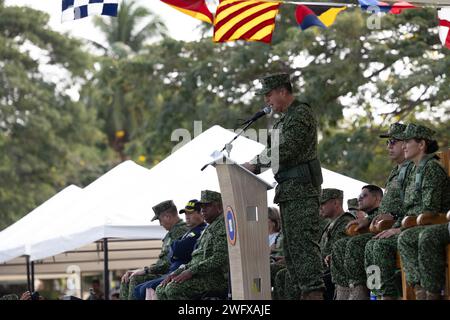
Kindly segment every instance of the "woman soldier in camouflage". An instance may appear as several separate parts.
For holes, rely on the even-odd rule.
[[[447,175],[434,153],[439,149],[437,143],[433,138],[435,132],[425,126],[409,124],[403,134],[405,158],[413,161],[415,165],[415,174],[410,174],[406,188],[404,204],[406,211],[406,215],[418,215],[425,212],[436,214],[443,212],[446,206],[445,202],[446,200],[445,189],[447,185]],[[429,279],[419,270],[426,270],[430,266],[421,264],[422,248],[421,243],[423,240],[423,232],[432,227],[428,226],[417,226],[406,230],[401,233],[398,240],[398,245],[407,281],[409,285],[413,286],[417,300],[422,300],[427,298],[426,292],[423,287]],[[441,293],[433,293],[435,296]]]

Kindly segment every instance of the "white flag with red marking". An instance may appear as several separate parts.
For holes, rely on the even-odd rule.
[[[450,49],[450,7],[445,7],[438,10],[439,30],[439,36],[441,41],[443,45]]]

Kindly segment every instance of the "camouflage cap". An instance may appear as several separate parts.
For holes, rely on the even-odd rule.
[[[180,210],[179,213],[182,214],[187,212],[200,211],[201,209],[199,201],[196,199],[192,199],[194,200],[190,200],[186,205],[185,208]]]
[[[155,214],[155,216],[150,220],[153,221],[159,218],[160,214],[169,209],[174,208],[176,212],[177,209],[173,201],[171,200],[166,200],[156,205],[152,208]]]
[[[327,188],[322,190],[322,193],[321,197],[320,202],[322,204],[332,199],[343,199],[343,191],[338,189],[331,188]]]
[[[286,73],[279,73],[277,74],[269,75],[259,80],[262,86],[261,89],[260,89],[256,91],[256,95],[264,95],[268,93],[272,90],[277,88],[286,83],[290,83],[290,75]]]
[[[217,192],[208,190],[202,190],[201,193],[201,198],[199,202],[201,204],[209,203],[214,202],[222,202],[221,194]]]
[[[408,124],[406,128],[403,133],[399,136],[399,139],[404,140],[406,140],[416,138],[420,139],[433,140],[433,137],[435,133],[436,132],[426,126],[413,124]]]
[[[405,124],[402,124],[397,122],[390,125],[388,132],[379,136],[381,138],[391,138],[398,139],[407,127]]]
[[[359,208],[358,199],[356,198],[351,198],[353,199],[348,199],[347,204],[349,210],[353,209],[354,210],[358,210]]]

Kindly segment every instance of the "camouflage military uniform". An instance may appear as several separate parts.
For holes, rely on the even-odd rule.
[[[348,237],[345,232],[346,225],[352,220],[354,220],[354,216],[348,212],[343,212],[340,216],[330,221],[323,230],[320,242],[321,253],[324,271],[323,278],[326,287],[325,296],[325,300],[332,300],[334,296],[335,286],[332,280],[331,272],[329,266],[325,265],[325,257],[331,255],[332,251],[332,245],[339,240]],[[321,199],[321,205],[332,199],[338,199],[343,200],[343,191],[337,189],[330,188],[326,189],[323,189]]]
[[[329,221],[322,230],[322,234],[320,242],[322,261],[323,262],[325,257],[331,254],[331,248],[333,243],[342,238],[347,237],[345,233],[345,227],[349,221],[353,220],[354,218],[350,213],[345,212],[334,220],[320,218],[324,221]],[[298,298],[299,290],[291,285],[290,286],[291,280],[290,275],[286,268],[283,268],[276,273],[275,279],[274,296],[278,299],[285,299],[289,300]],[[322,203],[338,197],[340,198],[344,197],[342,191],[335,189],[324,189],[322,193],[321,202]],[[324,278],[328,276],[329,270],[324,273]],[[328,268],[323,264],[324,271]],[[339,191],[339,195],[336,195],[335,191]]]
[[[227,239],[224,219],[223,214],[215,219],[204,231],[198,241],[198,247],[193,251],[191,260],[185,267],[177,270],[176,274],[180,273],[184,270],[189,270],[194,274],[192,278],[181,283],[171,282],[164,287],[158,286],[156,292],[159,300],[187,300],[200,297],[203,293],[214,291],[226,291],[228,286],[228,269],[229,271]]]
[[[354,216],[348,212],[344,212],[344,213],[334,220],[330,221],[325,229],[322,234],[320,242],[321,254],[323,259],[332,253],[332,245],[339,240],[343,238],[347,238],[345,231],[346,226],[350,221],[354,220]]]
[[[340,241],[347,243],[348,238],[349,239],[345,233],[345,228],[348,223],[352,220],[354,220],[354,216],[347,212],[346,212],[330,223],[329,224],[325,231],[323,232],[320,243],[322,259],[322,263],[325,257],[331,254],[335,245]],[[330,267],[324,266],[325,274],[330,273],[334,284],[338,284],[342,286],[348,287],[348,279],[346,275],[346,272],[338,268],[336,271],[336,262],[337,258],[332,256],[332,262]]]
[[[396,286],[396,266],[397,244],[398,235],[394,235],[388,238],[378,239],[372,239],[366,244],[365,253],[365,264],[368,277],[372,274],[368,268],[373,265],[380,267],[380,272],[381,288],[371,290],[379,296],[399,296],[399,286]],[[414,164],[410,161],[404,161],[401,165],[397,165],[391,172],[386,182],[385,191],[379,210],[380,213],[389,213],[393,215],[396,220],[392,228],[399,228],[405,213],[403,202],[406,187],[408,180],[413,174]],[[395,123],[390,126],[388,134],[380,135],[381,138],[393,138],[401,141],[402,135],[406,128],[405,124]]]
[[[384,296],[398,296],[400,293],[396,284],[396,267],[397,245],[398,235],[394,235],[388,238],[378,239],[372,239],[366,244],[365,253],[365,266],[367,271],[369,266],[377,265],[380,269],[381,288],[375,291],[377,295]],[[407,179],[401,187],[397,180],[400,170],[406,170],[405,175],[406,179],[413,176],[413,163],[406,161],[399,166],[396,166],[391,172],[388,178],[385,189],[385,193],[379,209],[379,213],[391,213],[397,218],[393,228],[399,228],[405,213],[400,190],[402,188],[404,193]],[[371,275],[371,271],[367,275]]]
[[[275,277],[274,296],[273,300],[297,300],[301,293],[296,286],[289,285],[292,281],[289,273],[287,268],[283,268],[277,272]]]
[[[320,217],[322,216],[319,216],[319,220],[320,234],[322,234],[326,229],[329,225],[331,221],[331,219]]]
[[[351,237],[343,238],[337,241],[332,245],[331,272],[332,278],[334,283],[343,287],[366,285],[366,273],[364,265],[364,252],[366,243],[374,236],[370,233],[363,234]],[[378,208],[374,209],[374,210],[367,212],[370,221],[378,214]]]
[[[304,293],[323,289],[324,285],[322,279],[322,266],[318,242],[320,237],[319,216],[319,201],[321,178],[320,164],[317,159],[317,122],[309,105],[294,100],[287,110],[275,123],[273,128],[280,130],[279,141],[271,136],[271,145],[249,163],[256,165],[256,172],[260,171],[262,167],[273,167],[278,184],[276,188],[274,202],[279,204],[280,208],[283,228],[285,258],[287,267],[293,279],[293,283]],[[289,75],[277,75],[263,79],[263,89],[260,93],[265,94],[289,81]],[[291,174],[293,170],[301,171],[301,175]],[[276,164],[280,164],[277,171]]]
[[[433,293],[440,293],[445,286],[446,251],[446,247],[450,244],[450,224],[442,224],[440,225],[434,225],[426,228],[420,235],[418,252],[420,281],[423,288],[427,291]]]
[[[292,282],[289,274],[287,270],[285,261],[281,262],[271,262],[270,266],[271,278],[271,282],[274,290],[273,291],[272,300],[293,300],[298,299],[301,293],[299,289],[294,286],[292,286]],[[330,220],[321,218],[320,226],[322,231],[325,231],[325,228],[330,224]],[[285,256],[281,247],[280,251],[275,254],[271,254],[271,256]],[[282,240],[281,238],[280,245],[282,248]]]
[[[373,243],[378,240],[372,239],[373,233],[367,233],[347,239],[342,240],[336,244],[336,248],[332,258],[332,272],[333,276],[339,285],[346,286],[354,286],[365,285],[367,281],[366,270],[366,265],[373,265]],[[379,213],[391,213],[398,216],[400,222],[403,216],[402,202],[397,182],[397,178],[402,167],[396,166],[390,173],[386,186],[386,192],[377,211],[369,213],[368,221],[372,221]],[[388,134],[379,137],[391,137],[396,138],[404,131],[406,126],[401,124],[396,123],[390,126]],[[402,170],[402,181],[407,167]],[[393,239],[381,239],[390,242]],[[379,245],[384,244],[382,240]]]
[[[418,215],[424,212],[439,213],[444,210],[443,205],[446,197],[445,190],[448,177],[445,171],[437,160],[432,155],[425,155],[417,167],[414,179],[411,179],[406,189],[404,204],[407,215]],[[427,244],[423,245],[421,240],[425,239],[429,240],[430,236],[435,229],[423,237],[424,231],[433,227],[429,226],[418,226],[406,230],[401,233],[398,240],[398,246],[407,282],[412,286],[425,283],[432,289],[439,287],[438,282],[430,286],[431,278],[426,274],[435,272],[430,265],[422,265],[421,271],[419,261],[425,262],[427,258],[428,254],[421,258],[422,249],[427,247]],[[427,127],[409,124],[404,134],[404,139],[417,138],[422,138],[431,140],[434,132]],[[422,270],[427,268],[431,270],[425,272],[422,278]],[[416,181],[417,177],[421,177],[421,183]],[[421,185],[420,190],[417,189],[416,184]]]
[[[162,248],[157,261],[148,268],[147,274],[143,275],[134,276],[130,278],[129,283],[121,283],[120,288],[120,300],[135,300],[136,298],[134,294],[136,286],[140,284],[160,277],[167,273],[169,269],[170,263],[169,252],[170,254],[170,246],[173,240],[175,240],[183,236],[187,232],[188,228],[184,221],[180,220],[168,232],[163,239]],[[174,206],[173,201],[165,201],[152,208],[154,209],[155,215],[152,219],[152,221],[158,219],[159,214],[167,210],[169,205]]]

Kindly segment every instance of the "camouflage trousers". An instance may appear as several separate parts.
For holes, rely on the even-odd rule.
[[[401,289],[397,283],[397,268],[396,264],[398,235],[395,235],[388,238],[380,239],[372,239],[366,244],[365,251],[365,264],[368,280],[374,275],[370,267],[375,266],[379,268],[379,277],[373,279],[375,280],[379,280],[379,288],[370,289],[378,296],[389,296],[396,297],[401,296]]]
[[[148,274],[146,275],[134,276],[129,279],[129,283],[121,283],[120,286],[120,300],[136,300],[136,298],[134,294],[135,288],[138,285],[145,282],[161,277],[163,275],[155,274]]]
[[[164,287],[160,285],[156,288],[156,294],[159,300],[191,300],[200,299],[204,294],[211,293],[222,293],[228,290],[228,280],[221,274],[195,275],[190,279],[180,283],[171,282]]]
[[[284,263],[271,263],[270,266],[270,275],[271,287],[273,288],[272,297],[273,300],[279,300],[278,297],[276,285],[276,276],[280,270],[285,269],[286,267]]]
[[[333,281],[336,284],[345,287],[361,285],[366,285],[366,273],[364,259],[365,247],[368,241],[373,237],[372,232],[351,237],[341,239],[335,242],[332,247],[331,266],[331,273]]]
[[[408,283],[413,284],[419,284],[428,291],[434,293],[440,293],[445,285],[445,279],[446,247],[450,242],[449,225],[447,224],[418,227],[404,231],[399,240],[399,248]],[[412,230],[417,229],[417,231]]]
[[[273,299],[276,300],[297,300],[300,296],[301,292],[297,287],[293,286],[290,275],[287,268],[283,268],[276,273],[275,279]]]
[[[398,247],[402,263],[403,271],[405,272],[406,280],[409,285],[414,286],[420,284],[419,264],[418,259],[419,235],[426,227],[422,226],[418,226],[406,230],[402,232],[399,236],[398,241]]]
[[[304,198],[281,202],[279,204],[281,213],[283,233],[283,248],[285,255],[286,265],[293,282],[302,292],[307,292],[324,289],[324,284],[322,278],[322,261],[318,242],[320,237],[319,216],[319,202],[317,197]]]

